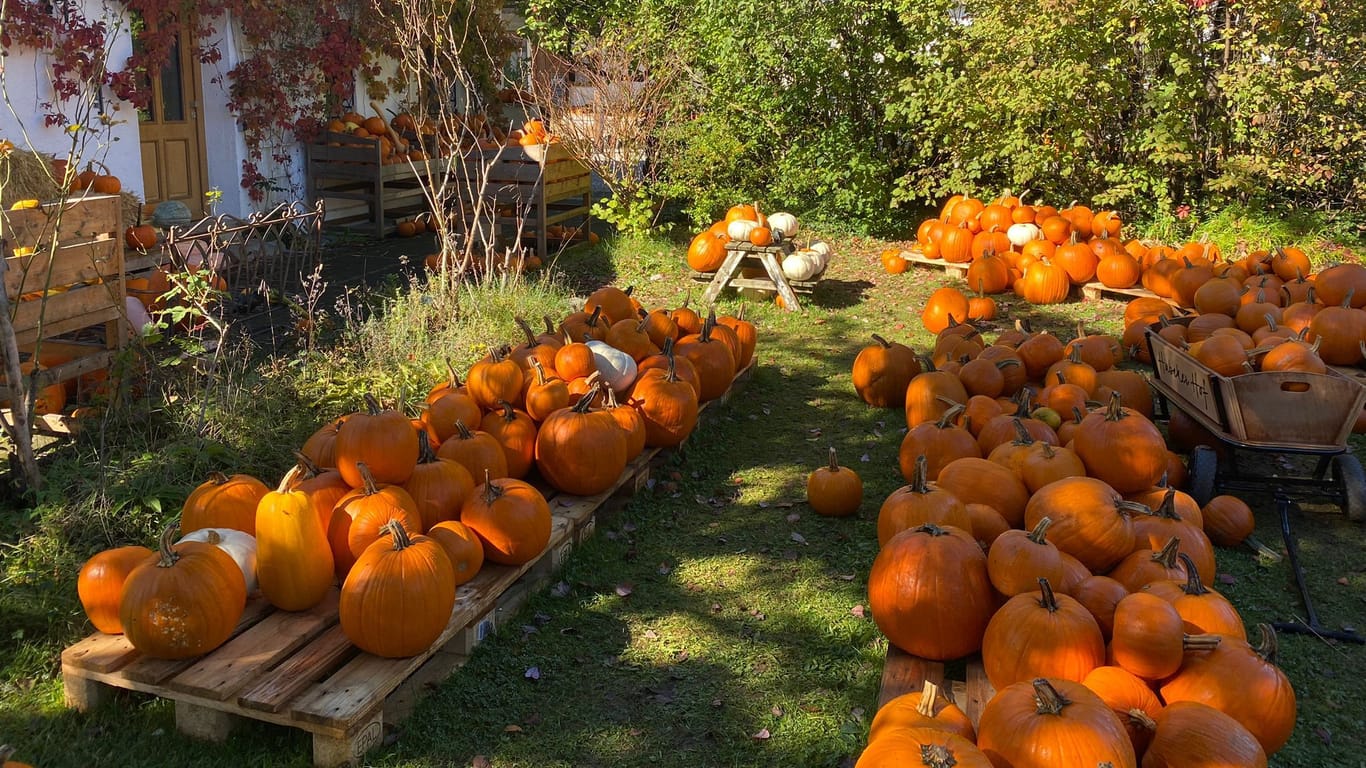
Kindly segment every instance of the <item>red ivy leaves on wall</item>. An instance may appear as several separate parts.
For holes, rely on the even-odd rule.
[[[65,103],[83,94],[95,92],[141,107],[148,103],[147,73],[158,72],[168,60],[178,37],[197,40],[196,52],[202,64],[221,63],[223,54],[211,37],[213,20],[226,16],[240,27],[245,49],[236,65],[214,81],[227,84],[228,108],[236,115],[249,154],[243,163],[242,184],[253,200],[263,200],[269,181],[259,166],[267,157],[279,164],[289,162],[288,147],[296,137],[307,138],[350,97],[355,73],[364,73],[373,83],[379,74],[374,57],[392,46],[392,33],[379,19],[370,0],[322,0],[316,4],[287,0],[124,0],[136,21],[134,52],[121,70],[112,70],[106,60],[111,32],[105,18],[88,19],[79,0],[6,0],[6,14],[0,29],[0,48],[33,50],[46,55],[52,79],[53,100],[41,105],[47,126],[64,126],[72,122]],[[180,19],[196,19],[190,29]]]

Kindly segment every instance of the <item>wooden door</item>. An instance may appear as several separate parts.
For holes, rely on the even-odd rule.
[[[188,206],[192,215],[198,217],[204,214],[207,170],[204,133],[201,117],[200,72],[193,45],[184,45],[178,37],[165,66],[150,78],[151,98],[149,106],[139,111],[141,153],[146,202],[150,205],[176,199]]]

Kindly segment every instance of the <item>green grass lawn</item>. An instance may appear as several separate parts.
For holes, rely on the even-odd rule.
[[[901,412],[870,409],[855,397],[848,377],[852,360],[872,332],[923,348],[931,341],[917,320],[924,297],[945,280],[940,272],[884,275],[875,260],[880,241],[843,240],[825,281],[802,314],[782,312],[767,302],[750,302],[746,313],[760,325],[757,372],[740,395],[706,421],[682,452],[671,456],[654,473],[652,486],[598,526],[598,535],[574,553],[552,589],[533,598],[415,711],[367,762],[387,766],[848,766],[861,749],[873,711],[886,643],[865,610],[865,579],[877,549],[874,519],[882,499],[902,483],[895,459],[905,424]],[[144,696],[120,693],[115,705],[85,716],[63,709],[57,659],[61,648],[87,632],[74,597],[72,559],[99,538],[70,519],[56,526],[50,504],[33,518],[16,510],[4,524],[5,595],[0,596],[0,739],[20,746],[19,757],[40,766],[309,765],[309,743],[303,734],[252,723],[223,745],[200,744],[176,734],[172,707]],[[1272,763],[1282,766],[1366,766],[1366,687],[1360,673],[1366,649],[1285,636],[1280,657],[1300,696],[1301,717],[1292,742]],[[1297,525],[1317,607],[1326,624],[1366,627],[1366,534],[1330,507],[1307,506]],[[634,286],[646,305],[675,305],[704,286],[688,284],[679,249],[653,240],[564,255],[553,267],[562,275],[544,301],[560,290],[580,293],[605,281]],[[1287,564],[1259,563],[1248,550],[1220,550],[1221,588],[1251,623],[1302,615]],[[816,516],[803,502],[805,475],[822,463],[830,446],[865,479],[865,501],[854,519],[829,519]],[[1117,333],[1121,304],[1105,301],[1036,308],[1003,298],[1002,328],[1020,316],[1069,339],[1076,321]],[[1280,549],[1273,508],[1256,498],[1261,540]],[[234,437],[228,456],[239,457],[279,435]],[[721,307],[734,311],[739,300],[731,293]]]

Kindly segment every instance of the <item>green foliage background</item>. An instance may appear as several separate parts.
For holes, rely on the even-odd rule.
[[[843,230],[899,232],[927,205],[958,191],[997,195],[1002,188],[1029,189],[1058,203],[1081,199],[1118,208],[1130,218],[1161,220],[1182,204],[1205,210],[1233,203],[1282,209],[1342,209],[1362,199],[1366,130],[1361,98],[1366,82],[1360,51],[1366,32],[1366,6],[1313,0],[1284,3],[1273,0],[920,0],[732,2],[529,0],[527,31],[547,47],[566,52],[625,25],[651,25],[664,31],[660,44],[682,52],[691,72],[677,95],[679,115],[665,137],[666,184],[656,192],[685,201],[692,219],[709,222],[726,204],[753,199],[792,209]]]

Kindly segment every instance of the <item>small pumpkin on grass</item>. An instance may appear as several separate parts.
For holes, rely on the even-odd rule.
[[[845,517],[856,514],[863,498],[863,486],[859,475],[851,469],[838,465],[836,448],[830,447],[828,465],[811,472],[807,481],[807,500],[811,507],[819,514],[832,517]]]

